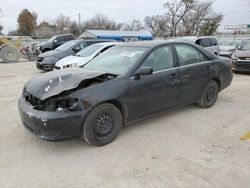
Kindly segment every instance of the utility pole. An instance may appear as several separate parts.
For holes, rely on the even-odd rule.
[[[79,13],[79,35],[81,35],[81,13]]]

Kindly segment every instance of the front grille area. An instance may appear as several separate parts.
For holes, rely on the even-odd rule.
[[[250,69],[250,61],[236,61],[235,64],[236,68]]]
[[[250,63],[250,57],[239,57],[239,59],[245,61],[249,61]]]
[[[43,58],[41,57],[37,57],[37,62],[42,62],[43,60]]]

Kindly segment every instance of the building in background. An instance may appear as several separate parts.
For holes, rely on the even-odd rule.
[[[238,34],[236,35],[245,34],[250,34],[250,24],[238,24],[236,25],[225,25],[224,28],[225,33]]]
[[[87,30],[79,36],[79,38],[98,39],[112,39],[114,40],[127,42],[132,41],[138,41],[153,40],[153,36],[152,35],[142,31],[124,31],[106,30]]]

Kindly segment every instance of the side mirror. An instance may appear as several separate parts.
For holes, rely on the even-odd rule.
[[[74,47],[72,51],[75,53],[79,52],[80,50],[81,52],[81,49],[77,47],[75,47],[75,49]]]
[[[55,39],[54,42],[55,43],[59,42]]]
[[[139,68],[139,69],[135,71],[134,75],[135,79],[140,79],[141,76],[152,75],[153,71],[153,68],[151,67],[143,67]]]

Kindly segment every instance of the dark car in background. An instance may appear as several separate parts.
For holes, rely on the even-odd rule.
[[[232,68],[234,72],[250,72],[250,40],[245,40],[247,41],[244,41],[242,46],[240,50],[236,50],[232,55],[232,58],[231,56],[233,66]]]
[[[46,71],[50,71],[54,69],[56,62],[61,59],[68,56],[73,55],[75,54],[83,49],[88,46],[96,43],[107,42],[113,41],[113,40],[93,39],[89,40],[79,39],[75,39],[77,40],[72,40],[65,43],[54,50],[43,53],[38,56],[36,61],[36,65],[38,69]]]
[[[63,44],[68,41],[76,39],[74,38],[76,37],[72,34],[63,34],[61,35],[56,35],[50,38],[48,41],[37,44],[35,47],[42,53],[52,50],[53,50]]]
[[[86,141],[91,144],[99,146],[107,144],[113,141],[117,136],[124,125],[129,124],[152,115],[161,111],[178,107],[189,104],[195,103],[204,108],[212,107],[215,103],[217,99],[218,93],[230,85],[232,80],[231,60],[227,58],[221,58],[196,45],[180,42],[154,42],[142,42],[122,44],[116,46],[108,49],[82,68],[60,70],[44,74],[32,79],[25,84],[23,91],[18,103],[20,116],[24,125],[36,135],[41,138],[47,140],[62,140],[82,137]]]

